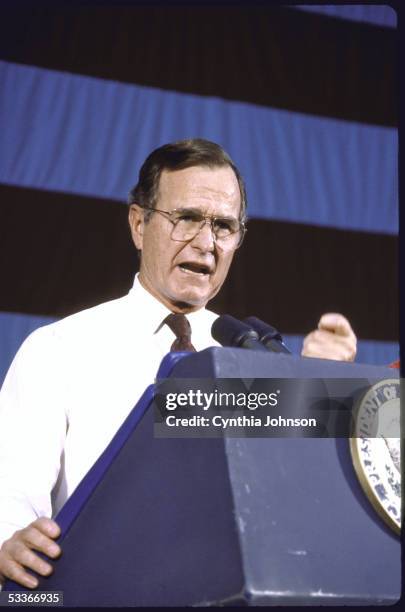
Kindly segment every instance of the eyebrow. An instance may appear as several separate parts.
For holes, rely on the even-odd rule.
[[[204,216],[204,214],[200,208],[196,207],[177,207],[179,208],[175,208],[176,212],[185,213],[198,213]],[[234,220],[239,221],[238,217],[231,216],[211,215],[214,217],[218,219],[229,220]]]

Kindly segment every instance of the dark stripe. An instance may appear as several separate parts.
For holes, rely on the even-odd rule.
[[[239,253],[222,292],[216,299],[216,306],[223,312],[231,312],[238,317],[254,314],[286,334],[307,333],[316,327],[320,316],[326,312],[340,312],[348,317],[358,337],[380,340],[398,340],[398,239],[393,236],[338,230],[307,225],[267,221],[250,220],[245,243]]]
[[[77,193],[86,196],[123,200],[125,196],[124,186],[133,185],[135,168],[139,168],[150,151],[160,144],[195,134],[220,142],[233,157],[245,178],[249,196],[249,216],[363,231],[396,234],[398,230],[397,156],[398,148],[397,130],[305,115],[236,102],[220,100],[86,77],[0,61],[0,81],[4,80],[1,102],[4,113],[0,113],[0,133],[5,146],[0,169],[0,182],[21,187]]]
[[[315,327],[321,314],[328,311],[337,311],[347,315],[360,339],[398,340],[397,239],[392,236],[343,231],[297,224],[256,220],[248,223],[246,242],[239,251],[224,288],[210,305],[215,311],[230,313],[240,318],[253,314],[267,321],[286,334],[306,333]],[[0,310],[54,316],[61,316],[127,293],[138,265],[127,226],[127,207],[116,202],[0,185],[0,259],[2,267]]]
[[[215,96],[308,113],[389,126],[397,125],[396,86],[396,32],[392,29],[279,7],[251,6],[220,6],[140,7],[82,6],[74,8],[57,3],[55,7],[31,7],[3,9],[0,30],[1,57],[12,61],[206,96]]]
[[[107,300],[120,296],[129,290],[137,264],[137,256],[132,244],[127,223],[127,208],[115,202],[60,193],[12,187],[0,185],[1,204],[0,209],[0,259],[2,267],[0,310],[60,317]]]

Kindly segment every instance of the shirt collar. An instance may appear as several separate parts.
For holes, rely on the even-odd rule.
[[[142,286],[139,280],[139,273],[137,273],[134,280],[133,286],[129,293],[130,300],[136,300],[136,307],[143,316],[143,328],[146,333],[156,333],[160,328],[164,320],[172,311],[165,306]],[[192,329],[204,319],[205,307],[186,315],[190,323]]]

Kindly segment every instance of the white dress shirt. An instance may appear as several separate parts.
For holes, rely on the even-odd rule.
[[[153,382],[162,358],[168,353],[175,336],[168,326],[160,324],[170,311],[142,287],[136,277],[133,287],[127,296],[88,309],[36,330],[22,344],[9,370],[0,394],[0,544],[15,532],[41,516],[52,517],[56,514],[103,451],[138,400],[147,385]],[[211,326],[217,315],[205,309],[187,315],[192,331],[192,342],[197,351],[218,344],[211,338]]]

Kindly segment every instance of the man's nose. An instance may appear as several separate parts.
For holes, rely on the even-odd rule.
[[[205,251],[213,251],[215,247],[215,237],[212,225],[212,221],[206,218],[201,228],[193,239],[192,244],[198,248]]]

